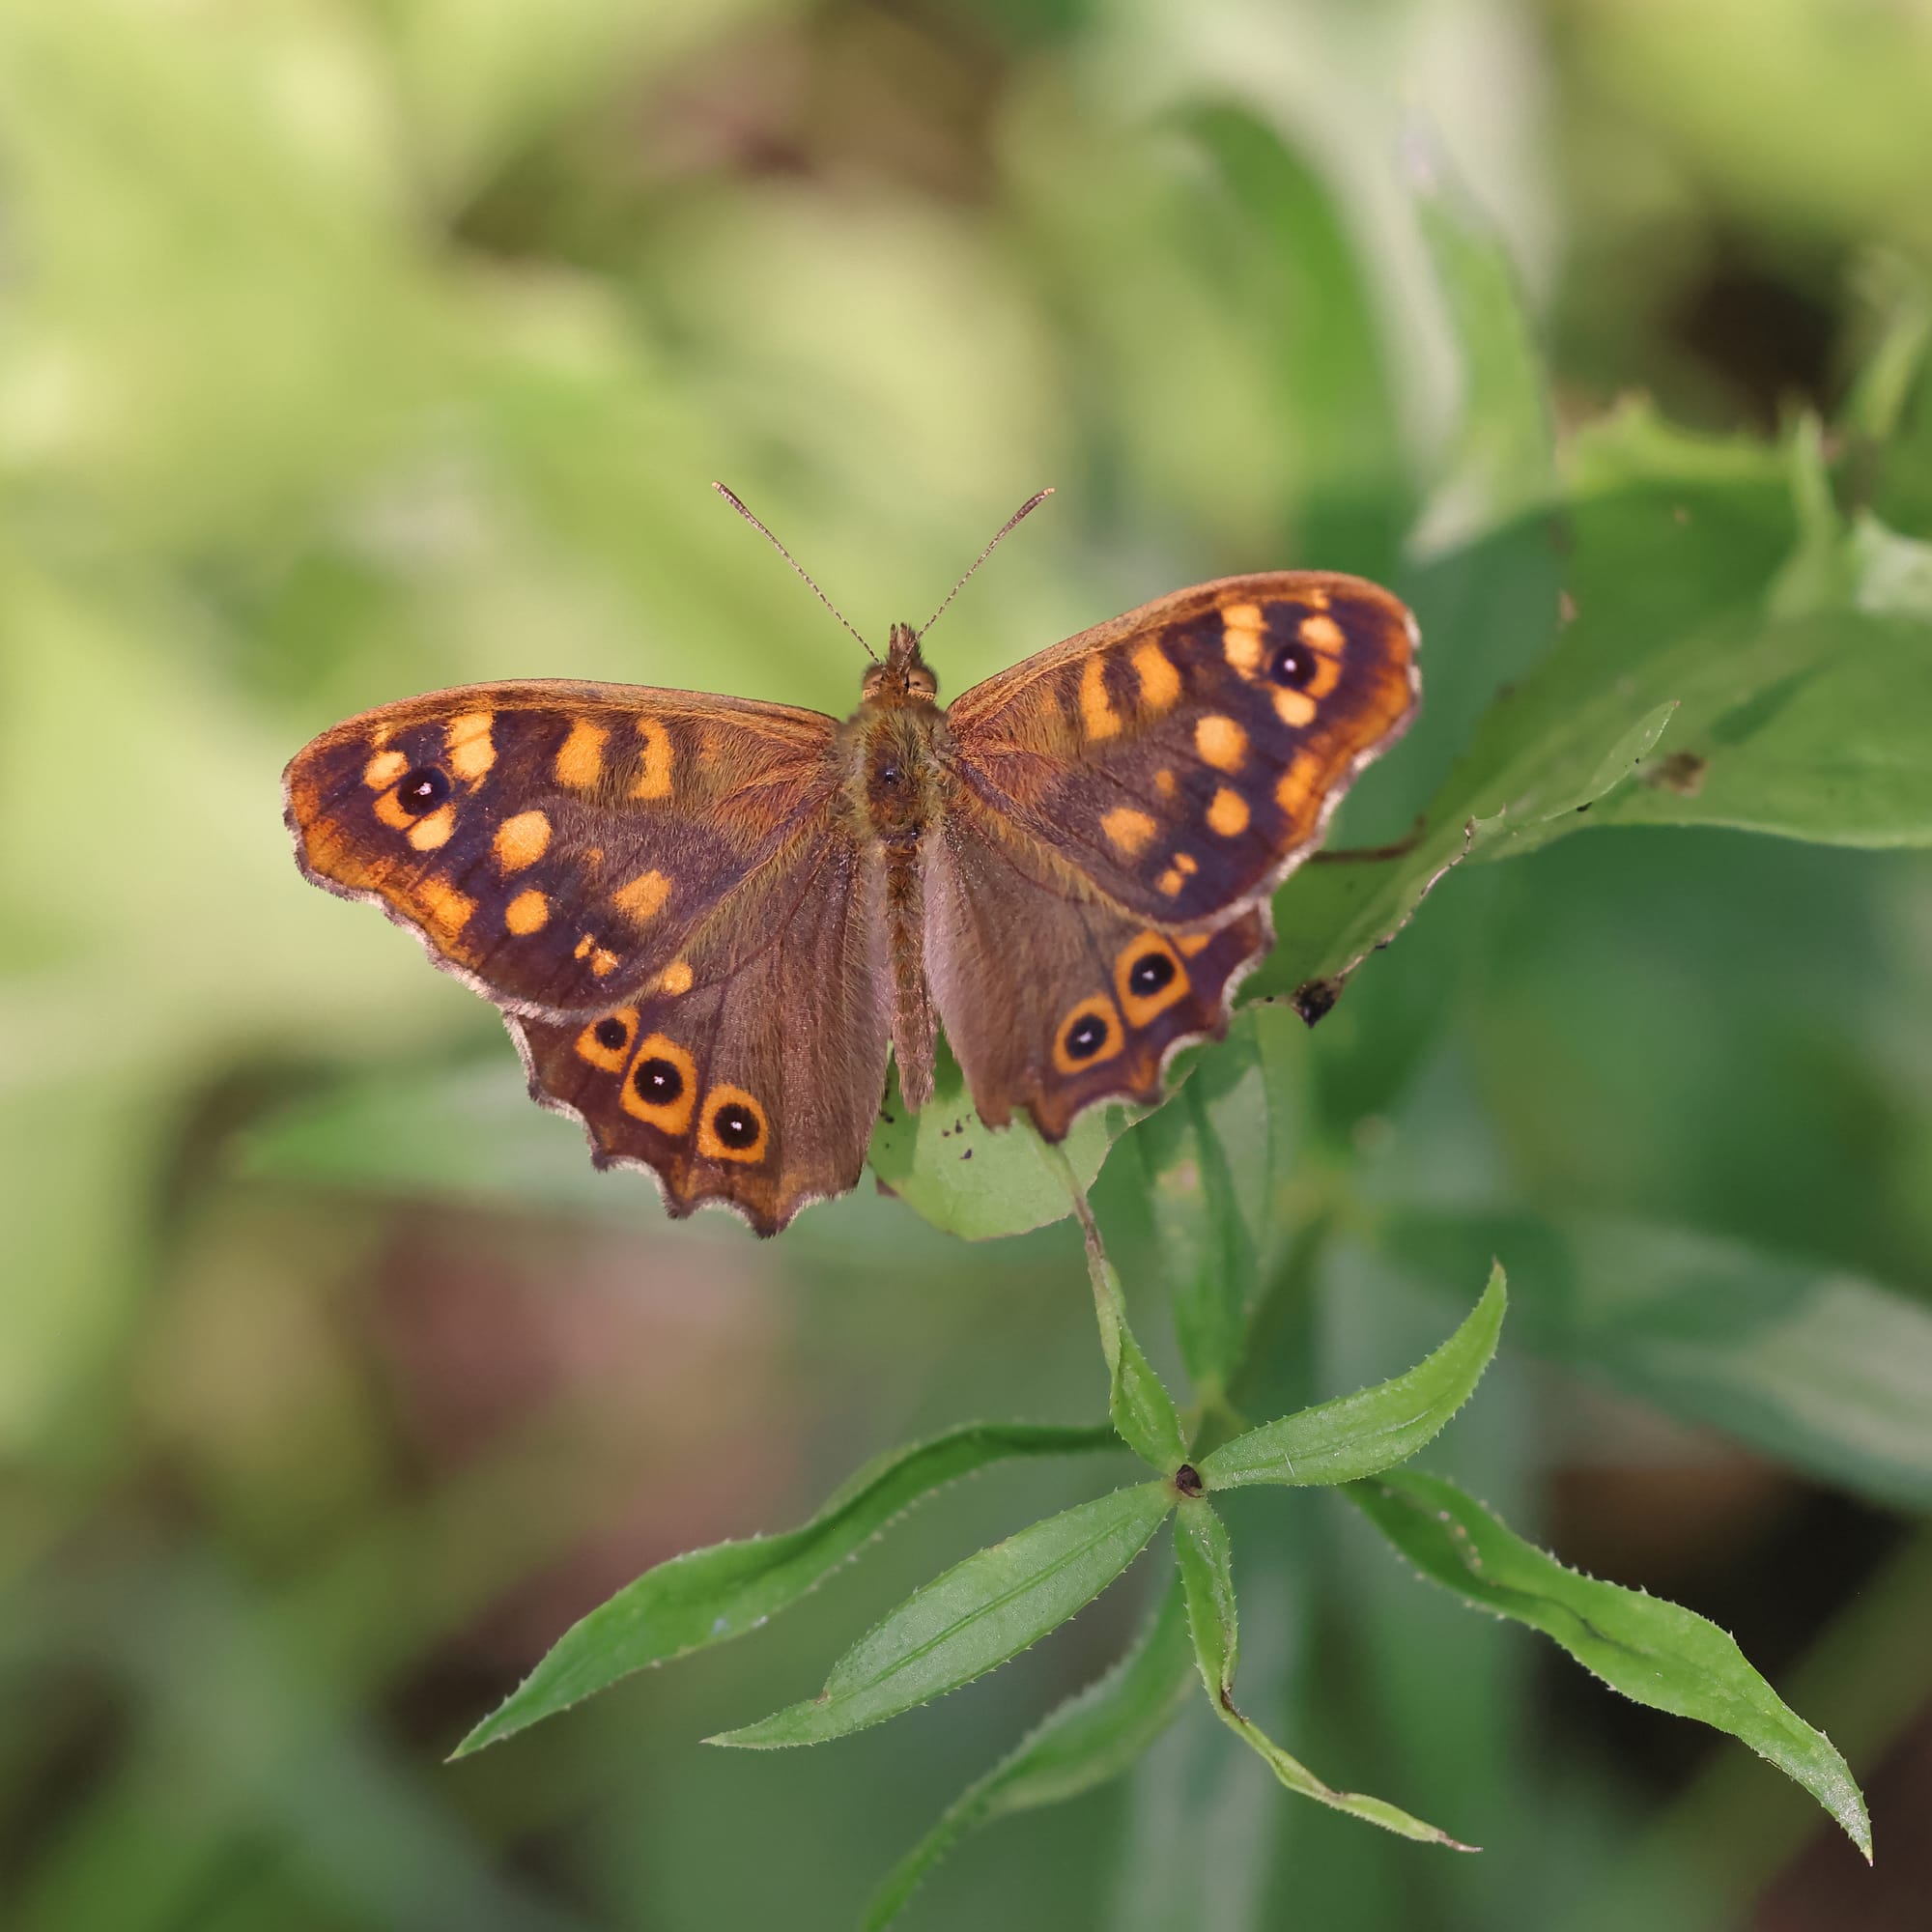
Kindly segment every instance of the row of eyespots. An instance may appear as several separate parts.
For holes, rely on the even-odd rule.
[[[1115,958],[1113,993],[1094,993],[1078,1001],[1063,1017],[1056,1031],[1053,1051],[1054,1064],[1062,1073],[1074,1074],[1116,1056],[1126,1042],[1122,1014],[1129,1026],[1142,1028],[1188,995],[1190,987],[1188,973],[1174,946],[1158,933],[1145,933],[1130,941]]]
[[[604,1071],[624,1073],[620,1103],[626,1113],[676,1138],[688,1133],[695,1113],[698,1118],[696,1151],[706,1157],[753,1163],[762,1158],[768,1147],[769,1122],[757,1099],[741,1088],[723,1082],[713,1084],[697,1106],[697,1074],[691,1055],[662,1033],[648,1036],[631,1052],[639,1015],[628,1007],[591,1023],[580,1036],[575,1048],[582,1059]]]

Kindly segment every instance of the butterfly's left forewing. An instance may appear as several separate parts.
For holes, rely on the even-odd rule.
[[[1037,851],[1136,917],[1175,928],[1217,920],[1268,895],[1319,840],[1330,813],[1360,768],[1403,732],[1416,704],[1415,626],[1405,606],[1381,587],[1339,573],[1280,572],[1227,579],[1177,593],[1043,652],[966,692],[948,711],[968,805],[982,807],[1030,840]]]

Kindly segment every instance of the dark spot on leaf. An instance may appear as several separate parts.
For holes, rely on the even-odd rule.
[[[1667,755],[1645,775],[1645,782],[1652,787],[1666,789],[1685,797],[1695,797],[1701,789],[1709,765],[1708,758],[1687,751],[1680,751]]]
[[[1184,1463],[1176,1471],[1173,1479],[1176,1490],[1181,1496],[1191,1498],[1204,1494],[1205,1486],[1199,1473],[1191,1464]]]
[[[1305,983],[1293,994],[1292,1003],[1299,1015],[1309,1027],[1313,1027],[1332,1009],[1342,991],[1342,981],[1334,979],[1318,979]]]

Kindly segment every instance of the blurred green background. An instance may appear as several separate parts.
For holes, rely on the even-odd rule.
[[[306,737],[349,712],[447,682],[556,673],[699,687],[846,710],[857,696],[856,648],[705,486],[732,482],[869,635],[926,613],[1001,519],[1043,482],[1060,491],[952,611],[931,647],[946,692],[1166,589],[1225,572],[1306,563],[1433,584],[1476,599],[1535,498],[1481,489],[1485,372],[1431,278],[1414,198],[1453,180],[1502,238],[1566,434],[1639,390],[1690,430],[1772,440],[1809,410],[1835,420],[1874,353],[1903,397],[1932,232],[1932,9],[1840,0],[1495,0],[1265,5],[1259,0],[11,0],[0,15],[0,1923],[48,1932],[838,1926],[957,1789],[1122,1645],[1144,1576],[972,1690],[822,1753],[718,1753],[697,1740],[800,1696],[864,1623],[960,1553],[1093,1489],[1091,1470],[995,1472],[924,1510],[784,1621],[447,1770],[440,1757],[580,1611],[674,1549],[799,1520],[866,1454],[968,1415],[1094,1418],[1104,1396],[1077,1245],[1065,1225],[988,1248],[951,1240],[867,1186],[765,1245],[716,1214],[673,1228],[638,1179],[591,1175],[573,1127],[527,1107],[500,1027],[383,921],[304,887],[279,822],[278,771]],[[1803,1796],[1731,1742],[1615,1701],[1561,1661],[1418,1588],[1319,1496],[1240,1496],[1245,1631],[1259,1711],[1293,1749],[1488,1846],[1461,1862],[1293,1803],[1200,1712],[1119,1785],[978,1838],[915,1901],[917,1926],[1719,1927],[1918,1927],[1932,1890],[1932,1567],[1910,1485],[1826,1479],[1562,1367],[1510,1352],[1445,1447],[1450,1467],[1571,1562],[1710,1614],[1852,1760],[1873,1802],[1874,1875]],[[1926,856],[1637,827],[1452,879],[1320,1030],[1262,1014],[1305,1067],[1321,1157],[1422,1177],[1421,1190],[1691,1231],[1879,1284],[1917,1321],[1932,1284],[1932,864]],[[1347,1252],[1324,1278],[1297,1378],[1328,1394],[1404,1367],[1443,1331],[1446,1301]],[[1477,663],[1425,650],[1427,723],[1350,803],[1343,838],[1392,836],[1526,652],[1504,617]],[[1932,433],[1921,382],[1876,494],[1896,529],[1932,536]],[[1438,1286],[1472,1299],[1482,1277],[1460,1255]]]

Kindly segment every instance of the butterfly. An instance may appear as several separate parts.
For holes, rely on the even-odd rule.
[[[1309,853],[1354,776],[1403,732],[1418,700],[1415,621],[1387,590],[1338,572],[1286,571],[1234,577],[1179,590],[1029,658],[942,706],[916,630],[895,624],[850,718],[702,693],[546,679],[469,686],[386,704],[323,731],[286,768],[285,810],[302,874],[333,894],[374,902],[422,942],[432,960],[501,1009],[536,1101],[583,1124],[596,1164],[651,1171],[671,1215],[723,1202],[770,1236],[810,1202],[848,1191],[859,1179],[892,1059],[908,1109],[929,1100],[941,1024],[983,1121],[1001,1128],[1020,1110],[1052,1142],[1097,1101],[1154,1102],[1179,1047],[1226,1031],[1234,989],[1272,945],[1270,895]]]

